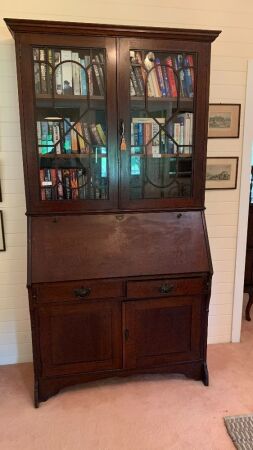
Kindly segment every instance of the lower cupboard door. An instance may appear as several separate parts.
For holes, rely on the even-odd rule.
[[[186,361],[200,359],[201,313],[202,296],[195,296],[193,297],[174,297],[158,299],[131,301],[124,304],[124,323],[125,331],[124,364],[124,368],[149,368]]]
[[[122,333],[121,302],[117,301],[103,301],[91,302],[85,301],[85,304],[65,305],[67,304],[54,306],[48,305],[40,307],[38,312],[40,349],[42,366],[42,376],[62,375],[75,373],[99,371],[109,369],[114,369],[122,367]]]

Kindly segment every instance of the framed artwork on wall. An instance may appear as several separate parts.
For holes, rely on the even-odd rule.
[[[3,213],[0,209],[0,251],[4,251],[6,250],[5,239],[4,230],[3,217]]]
[[[209,104],[208,129],[208,138],[239,138],[240,116],[241,104]]]
[[[206,176],[206,189],[236,189],[237,185],[238,161],[239,157],[207,157]]]

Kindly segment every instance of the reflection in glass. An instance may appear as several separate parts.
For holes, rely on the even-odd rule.
[[[40,171],[41,200],[47,200],[108,199],[108,162],[107,139],[107,126],[105,104],[104,49],[72,49],[46,48],[33,48],[37,125],[37,143]]]
[[[131,112],[131,141],[130,164],[130,199],[183,197],[192,195],[192,164],[193,144],[194,104],[194,55],[172,53],[164,51],[130,50],[130,90]]]

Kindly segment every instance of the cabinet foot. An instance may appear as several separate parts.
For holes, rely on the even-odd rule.
[[[207,365],[206,363],[203,363],[202,372],[202,379],[203,383],[205,386],[209,386],[209,374],[208,370]]]

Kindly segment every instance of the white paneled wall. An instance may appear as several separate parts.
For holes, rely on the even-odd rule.
[[[178,0],[101,0],[76,0],[74,5],[68,2],[46,0],[39,2],[13,0],[8,6],[1,6],[1,17],[59,20],[155,26],[221,29],[222,33],[212,47],[210,102],[242,103],[241,134],[240,139],[222,140],[212,139],[208,145],[208,156],[241,156],[247,65],[247,60],[253,57],[253,4],[251,0],[240,2],[236,0],[215,0],[211,2]],[[26,228],[25,205],[18,106],[14,43],[3,21],[0,21],[0,176],[2,185],[4,218],[6,233],[7,252],[0,254],[0,364],[28,361],[32,359],[30,329],[26,285]],[[213,290],[210,309],[209,332],[209,342],[229,342],[231,338],[231,331],[239,199],[240,175],[238,181],[238,189],[233,191],[206,191],[206,216],[214,268]]]

